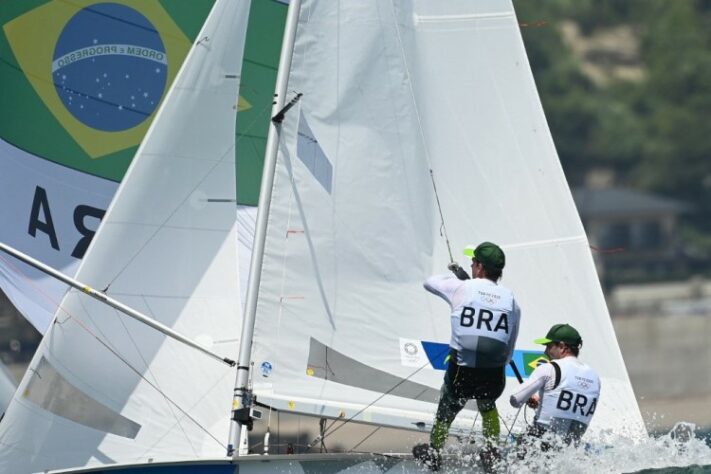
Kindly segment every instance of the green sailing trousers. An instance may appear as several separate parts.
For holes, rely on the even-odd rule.
[[[489,442],[494,443],[499,439],[500,427],[498,413],[495,402],[503,391],[505,384],[505,374],[504,367],[490,368],[473,368],[456,365],[456,352],[452,351],[450,355],[449,365],[445,374],[435,421],[430,437],[430,443],[433,448],[439,450],[444,446],[452,422],[469,400],[476,399],[478,409],[482,417],[483,429],[483,435]]]

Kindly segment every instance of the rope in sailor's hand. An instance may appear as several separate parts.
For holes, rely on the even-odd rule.
[[[454,263],[451,247],[448,237],[442,210],[441,205],[436,186],[433,171],[430,167],[429,171],[438,210],[441,221],[441,234],[444,236],[450,260],[450,262]]]

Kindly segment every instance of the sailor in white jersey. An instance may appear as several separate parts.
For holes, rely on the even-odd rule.
[[[450,305],[451,331],[450,352],[436,416],[430,438],[430,445],[420,445],[413,450],[414,454],[436,469],[438,454],[445,443],[450,426],[456,416],[470,399],[476,399],[483,424],[483,433],[491,447],[498,441],[500,430],[498,413],[495,402],[505,387],[505,367],[511,360],[519,328],[520,310],[510,289],[498,284],[505,264],[505,256],[501,248],[491,242],[483,242],[475,248],[468,246],[463,253],[472,258],[472,280],[457,264],[449,265],[456,277],[449,274],[431,276],[424,284],[426,290],[442,298]],[[490,457],[495,448],[488,451]]]
[[[567,324],[556,324],[549,331],[545,338],[536,339],[534,343],[546,345],[545,353],[552,362],[539,365],[517,392],[510,396],[511,405],[518,408],[526,403],[533,408],[537,408],[533,426],[529,428],[528,435],[537,438],[545,436],[546,440],[540,444],[545,451],[551,448],[552,435],[558,437],[566,444],[577,444],[589,425],[596,408],[600,393],[600,380],[595,370],[578,360],[577,356],[582,345],[582,339],[576,329]]]

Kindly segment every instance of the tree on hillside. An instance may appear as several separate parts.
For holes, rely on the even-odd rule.
[[[642,156],[635,169],[635,182],[641,187],[686,200],[696,207],[695,211],[686,221],[682,231],[693,244],[695,252],[707,257],[711,255],[711,122],[708,118],[711,114],[711,11],[707,2],[686,0],[679,2],[653,2],[645,12],[645,27],[643,35],[643,58],[649,69],[648,79],[644,84],[643,109],[647,111],[645,123],[647,139],[644,144]]]
[[[711,258],[711,120],[711,19],[711,2],[700,0],[632,0],[621,2],[614,0],[549,0],[543,3],[515,0],[519,20],[528,24],[544,22],[542,27],[523,27],[522,32],[539,91],[564,170],[572,186],[580,186],[589,170],[601,167],[613,170],[619,184],[653,192],[685,201],[695,207],[679,230],[689,244],[689,253],[705,259]],[[643,79],[638,82],[614,80],[605,85],[595,84],[583,72],[581,58],[575,56],[563,40],[561,27],[565,21],[575,21],[583,35],[591,35],[614,26],[629,25],[640,35],[639,59],[644,69]]]

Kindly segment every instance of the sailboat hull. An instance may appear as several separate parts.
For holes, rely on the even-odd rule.
[[[416,463],[410,456],[402,455],[356,454],[316,454],[312,455],[290,455],[248,456],[236,461],[221,459],[143,464],[129,464],[69,470],[51,471],[52,474],[245,474],[254,474],[275,472],[284,473],[312,474],[323,473],[335,474],[345,472],[350,474],[361,473],[413,473],[430,471]]]

